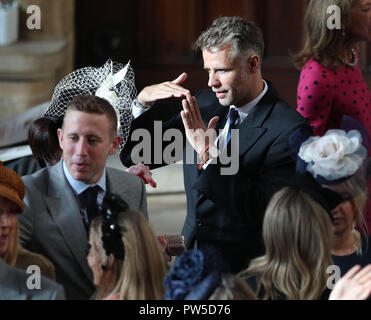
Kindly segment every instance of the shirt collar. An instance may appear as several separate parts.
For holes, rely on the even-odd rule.
[[[97,183],[93,184],[90,185],[78,180],[74,179],[70,173],[66,165],[64,160],[62,160],[63,168],[64,173],[66,177],[72,188],[77,195],[79,195],[88,188],[97,185],[104,191],[106,191],[106,168],[104,168],[104,171]]]
[[[241,119],[241,123],[245,119],[252,108],[258,104],[268,90],[268,85],[264,79],[263,80],[264,87],[261,93],[254,99],[243,106],[239,108],[233,105],[230,106],[230,109],[233,108],[235,108],[238,112]],[[229,118],[229,113],[228,116]],[[230,114],[230,110],[229,111]]]

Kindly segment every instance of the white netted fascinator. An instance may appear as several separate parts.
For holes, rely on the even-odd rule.
[[[45,116],[51,116],[59,118],[63,117],[69,105],[76,96],[90,94],[106,99],[111,104],[115,111],[118,119],[118,133],[122,139],[118,150],[121,151],[127,139],[129,134],[132,116],[131,105],[136,96],[135,77],[134,73],[129,61],[125,67],[122,63],[115,62],[109,59],[102,67],[85,67],[74,71],[62,79],[56,86],[51,100],[50,105],[45,113]]]
[[[360,168],[367,156],[367,151],[362,144],[362,139],[361,135],[358,131],[354,130],[348,132],[333,129],[327,131],[325,135],[321,137],[311,137],[301,145],[298,156],[306,163],[306,170],[310,172],[317,180],[320,179],[322,184],[332,184],[342,179],[345,179],[351,176]]]

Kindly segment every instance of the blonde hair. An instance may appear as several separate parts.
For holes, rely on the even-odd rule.
[[[120,229],[125,252],[124,260],[115,259],[114,268],[114,272],[116,276],[117,282],[111,293],[103,292],[98,285],[97,298],[114,294],[118,294],[121,300],[145,300],[162,299],[164,294],[163,281],[166,271],[163,255],[158,239],[154,234],[148,222],[140,212],[132,210],[120,212],[117,219],[117,223]],[[101,238],[102,236],[102,218],[98,217],[93,220],[91,227],[95,232],[95,242],[99,248],[98,253],[104,262],[109,259],[105,252]]]
[[[366,169],[363,164],[354,175],[342,182],[336,185],[336,191],[342,190],[342,191],[349,195],[349,200],[353,205],[355,217],[354,218],[355,225],[359,227],[361,231],[363,231],[366,235],[368,232],[367,223],[366,223],[364,214],[368,196],[368,183]],[[358,232],[354,229],[353,234],[357,250],[357,254],[362,255],[362,241],[360,236]],[[365,237],[366,245],[368,245],[368,237]],[[327,186],[327,187],[331,189],[331,186]]]
[[[307,61],[312,58],[329,68],[336,68],[342,64],[339,58],[339,53],[345,52],[350,49],[350,43],[348,43],[347,38],[343,36],[343,34],[351,24],[351,10],[356,0],[311,0],[308,5],[304,20],[304,32],[303,36],[304,42],[303,47],[300,52],[293,57],[294,63],[299,70],[300,70]],[[335,5],[340,8],[342,25],[340,29],[329,29],[327,26],[327,22],[329,15],[326,9],[331,5]]]
[[[241,273],[242,277],[258,276],[260,282],[257,288],[257,294],[262,286],[264,290],[264,299],[281,299],[283,294],[288,300],[297,299],[318,299],[326,288],[327,276],[326,271],[328,266],[333,264],[331,257],[332,233],[330,216],[320,205],[304,192],[290,187],[285,187],[273,196],[266,210],[263,226],[263,237],[266,249],[266,254],[253,260],[248,269]]]
[[[224,274],[221,276],[221,280],[220,284],[209,297],[209,300],[256,300],[257,298],[255,294],[245,281],[241,278],[231,274]]]

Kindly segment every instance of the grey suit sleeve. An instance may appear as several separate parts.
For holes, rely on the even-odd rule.
[[[30,246],[27,245],[32,241],[33,229],[34,213],[32,209],[36,207],[33,204],[37,203],[33,201],[34,195],[30,192],[30,188],[25,181],[25,185],[26,191],[25,196],[23,200],[24,204],[24,209],[23,213],[19,215],[19,240],[21,245],[26,248]]]
[[[146,218],[148,220],[147,202],[146,193],[146,189],[144,184],[142,180],[141,181],[141,191],[140,206],[140,210]]]
[[[40,292],[39,298],[43,300],[66,300],[65,292],[63,286],[59,284],[52,280],[42,276],[41,289],[42,292]]]
[[[58,286],[53,294],[53,296],[51,300],[66,300],[65,294],[64,290],[62,286]]]

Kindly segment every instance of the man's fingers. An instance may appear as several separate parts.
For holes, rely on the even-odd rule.
[[[187,73],[184,72],[175,79],[172,81],[171,82],[175,84],[179,84],[178,85],[183,83],[187,78]]]
[[[145,105],[149,105],[159,100],[165,99],[173,97],[184,97],[190,93],[189,90],[182,87],[179,84],[183,82],[182,79],[185,79],[187,77],[185,73],[178,77],[178,78],[171,82],[169,81],[158,84],[153,85],[146,87],[140,92],[138,96],[138,100],[141,104]]]
[[[195,115],[198,121],[203,122],[199,107],[198,106],[197,100],[195,96],[192,96],[191,99],[194,107]]]
[[[139,163],[139,164],[129,167],[127,171],[139,177],[143,180],[145,184],[150,184],[153,188],[157,187],[157,185],[155,181],[153,180],[152,175],[148,166],[144,165],[143,163]]]
[[[220,119],[218,118],[220,117],[216,116],[214,117],[210,120],[208,125],[208,129],[214,129],[218,120]]]
[[[186,101],[188,102],[189,110],[190,115],[189,115],[191,120],[194,121],[198,121],[196,113],[195,108],[194,102],[191,95],[190,94],[186,96]]]
[[[150,174],[146,174],[144,178],[145,178],[146,183],[150,184],[153,188],[156,188],[157,186],[156,182],[153,179]]]
[[[187,112],[183,110],[182,112],[181,110],[181,116],[183,124],[186,130],[187,129],[192,129],[193,127],[192,120],[190,119],[189,112],[187,115]]]
[[[170,94],[175,97],[184,97],[188,94],[190,94],[190,91],[178,85],[171,82],[162,83],[163,87],[162,89]]]
[[[183,99],[182,102],[183,109],[184,113],[184,115],[188,120],[192,120],[192,116],[190,107],[189,103],[187,99]]]

